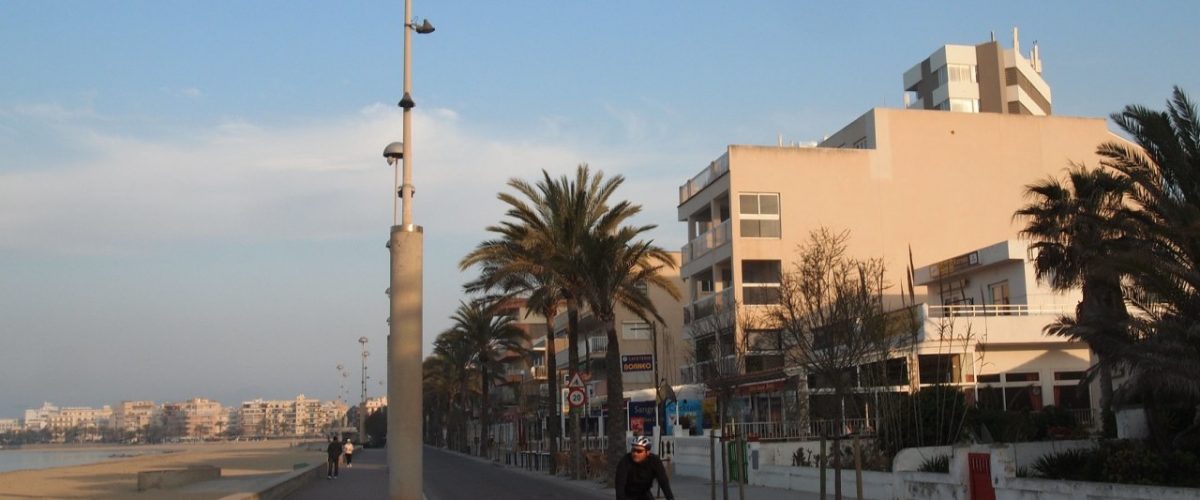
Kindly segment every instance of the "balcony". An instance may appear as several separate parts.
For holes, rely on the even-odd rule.
[[[547,379],[547,367],[542,365],[536,365],[532,366],[530,371],[533,378],[539,380],[543,380]]]
[[[590,352],[590,358],[603,357],[607,350],[608,337],[603,336],[595,336],[583,338],[577,348],[577,352],[581,358],[587,358]]]
[[[681,256],[682,264],[686,265],[689,261],[699,258],[703,256],[712,250],[730,242],[731,232],[731,219],[727,219],[711,229],[693,239],[681,248]]]
[[[928,306],[929,317],[939,318],[956,317],[984,317],[1007,316],[1050,316],[1073,315],[1076,307],[1065,304],[1052,304],[1040,305],[1018,304],[1007,304],[1005,305],[968,305]]]
[[[717,293],[711,294],[696,301],[689,305],[684,305],[684,320],[686,325],[701,320],[710,316],[719,308],[723,308],[733,304],[733,288],[729,288]]]
[[[729,167],[728,158],[728,154],[723,154],[721,157],[711,163],[695,176],[679,188],[679,203],[682,204],[728,171]]]

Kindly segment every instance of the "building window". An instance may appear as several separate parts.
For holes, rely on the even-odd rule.
[[[964,112],[979,113],[979,99],[957,98],[952,98],[948,100],[949,104],[949,111]]]
[[[740,237],[779,238],[781,234],[780,225],[780,216],[779,195],[774,193],[744,193],[739,195],[740,219]]]
[[[626,340],[649,340],[651,337],[651,327],[648,323],[636,321],[626,321],[622,323],[622,338]]]
[[[989,289],[991,297],[991,301],[993,305],[1007,305],[1011,304],[1009,292],[1009,285],[1007,281],[1001,281],[1001,282],[990,284]]]
[[[957,383],[961,381],[961,357],[956,354],[934,354],[932,355],[918,355],[918,362],[919,370],[918,375],[920,384],[936,384]]]
[[[977,68],[975,65],[953,64],[948,64],[946,67],[949,77],[949,82],[977,83]]]

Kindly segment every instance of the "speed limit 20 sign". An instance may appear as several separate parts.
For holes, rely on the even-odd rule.
[[[568,398],[568,402],[572,408],[578,408],[583,407],[586,403],[586,394],[583,388],[573,388],[569,391]]]

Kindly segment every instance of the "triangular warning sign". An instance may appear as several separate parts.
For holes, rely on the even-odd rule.
[[[585,386],[578,372],[571,379],[569,383],[568,382],[568,387],[573,388],[581,388],[585,387]]]

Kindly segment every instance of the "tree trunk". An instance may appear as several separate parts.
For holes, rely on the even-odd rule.
[[[479,456],[483,457],[487,457],[488,439],[488,421],[489,399],[488,395],[489,391],[489,384],[487,378],[487,370],[486,365],[480,369],[481,392],[480,411],[480,433]]]
[[[546,348],[546,372],[549,398],[551,402],[550,418],[548,423],[549,431],[549,473],[553,475],[557,474],[557,467],[558,439],[561,435],[560,420],[557,416],[561,409],[556,363],[556,349],[554,339],[553,319],[556,314],[555,309],[547,309],[544,313],[547,331]]]
[[[608,346],[605,356],[606,365],[607,399],[608,418],[606,420],[606,432],[608,436],[607,451],[607,482],[611,483],[615,477],[616,467],[625,452],[625,439],[627,426],[625,413],[623,409],[624,402],[623,391],[623,380],[620,361],[620,347],[615,324],[615,315],[606,315],[602,320],[606,329]]]
[[[573,298],[568,299],[568,354],[569,364],[568,371],[570,378],[574,378],[578,371],[579,364],[578,341],[579,312],[577,301]],[[570,464],[570,474],[573,479],[581,479],[582,464],[581,435],[579,412],[572,410],[569,422],[571,443]]]

